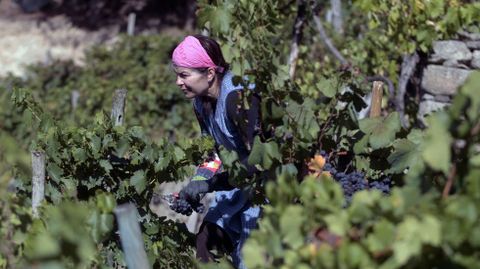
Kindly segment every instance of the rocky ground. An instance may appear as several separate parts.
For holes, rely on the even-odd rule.
[[[119,26],[111,26],[94,31],[90,31],[74,27],[64,15],[59,15],[51,17],[44,17],[39,14],[26,14],[22,12],[18,5],[9,0],[2,0],[0,6],[0,76],[5,76],[8,72],[18,76],[23,76],[25,71],[25,66],[36,63],[47,63],[53,59],[73,60],[76,64],[81,65],[84,57],[84,50],[95,44],[112,44],[117,38],[119,31]]]
[[[24,76],[25,66],[36,63],[47,63],[53,59],[73,60],[75,64],[82,65],[85,50],[96,44],[104,44],[108,46],[118,40],[118,35],[125,32],[129,14],[136,10],[128,11],[128,3],[121,7],[126,11],[106,9],[103,13],[93,9],[92,4],[95,0],[86,0],[75,6],[61,6],[62,0],[0,0],[0,77],[10,72],[18,76]],[[144,0],[146,6],[136,7],[144,9],[137,10],[135,34],[166,33],[173,35],[183,35],[182,29],[191,29],[193,25],[192,15],[194,6],[191,0],[182,0],[175,5],[168,2],[154,5],[148,1]],[[26,13],[17,2],[28,2],[37,3],[46,1],[57,4],[58,7],[34,12]],[[191,19],[179,18],[177,9],[183,9],[189,11],[183,15]],[[106,0],[97,2],[105,5]]]

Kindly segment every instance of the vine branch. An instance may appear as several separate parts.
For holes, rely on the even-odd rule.
[[[332,119],[337,117],[338,115],[338,113],[331,115],[329,115],[326,121],[321,130],[317,140],[319,145],[319,148],[322,148],[323,146],[322,140],[326,132],[328,126],[329,126]],[[320,124],[318,121],[317,119],[317,123]]]
[[[5,242],[4,244],[0,245],[0,254],[4,255],[7,261],[7,266],[13,269],[17,268],[15,265],[15,258],[13,242],[12,240],[14,232],[14,227],[12,227],[12,223],[9,221],[4,221],[11,219],[12,214],[10,204],[6,201],[1,201],[0,205],[2,209],[2,215],[0,219],[6,223],[4,238]]]
[[[290,54],[289,57],[289,67],[290,65],[289,74],[292,81],[295,75],[297,62],[299,53],[299,44],[302,38],[303,32],[303,27],[305,22],[306,12],[306,0],[298,0],[298,6],[297,15],[294,26],[293,31],[293,35]]]
[[[397,94],[395,98],[395,109],[399,112],[400,116],[401,123],[404,128],[406,128],[408,123],[405,118],[405,107],[404,100],[407,88],[407,84],[415,70],[416,67],[419,61],[419,55],[415,52],[409,55],[404,55],[401,67],[401,72],[398,85]]]
[[[331,53],[339,60],[342,65],[347,65],[348,61],[346,60],[335,46],[332,41],[328,36],[318,15],[316,14],[319,8],[319,6],[317,0],[314,4],[313,9],[313,18],[318,32],[322,40],[325,44]]]
[[[456,165],[454,162],[450,170],[447,181],[442,193],[442,196],[444,199],[447,198],[453,185],[453,183],[456,173]]]
[[[341,64],[348,67],[349,63],[345,58],[335,46],[332,41],[328,36],[324,28],[320,19],[316,13],[318,9],[318,3],[315,3],[313,7],[313,18],[318,32],[322,40],[330,51]],[[389,91],[389,103],[395,104],[395,90],[393,82],[387,77],[378,75],[373,76],[367,76],[366,79],[368,82],[379,81],[386,83]]]
[[[470,133],[471,135],[471,137],[476,137],[480,132],[480,122],[478,122],[472,129]]]

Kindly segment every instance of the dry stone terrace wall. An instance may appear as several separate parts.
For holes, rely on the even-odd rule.
[[[433,42],[433,53],[429,56],[428,65],[424,68],[421,83],[421,100],[417,116],[423,123],[425,115],[431,112],[442,108],[448,105],[460,86],[464,83],[469,74],[476,69],[480,69],[480,33],[467,33],[463,32],[459,34],[462,40],[446,40]]]
[[[57,16],[41,21],[28,19],[16,20],[6,17],[0,16],[0,77],[4,76],[11,73],[17,76],[25,76],[25,66],[38,63],[47,63],[53,59],[72,60],[76,64],[80,66],[83,62],[85,50],[95,44],[110,44],[117,40],[119,31],[119,27],[112,27],[106,28],[96,31],[88,31],[73,27],[71,23],[63,16]]]

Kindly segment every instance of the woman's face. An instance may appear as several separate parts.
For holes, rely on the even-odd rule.
[[[194,98],[198,96],[203,96],[207,95],[209,87],[209,79],[208,75],[200,72],[194,69],[183,67],[176,67],[174,68],[176,75],[176,85],[181,89],[184,94],[186,98],[190,99]]]

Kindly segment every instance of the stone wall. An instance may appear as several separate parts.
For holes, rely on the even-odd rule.
[[[421,80],[421,100],[417,116],[420,121],[424,122],[424,117],[429,113],[442,108],[450,104],[452,98],[471,72],[475,69],[480,69],[480,34],[468,33],[463,32],[459,34],[461,40],[447,40],[434,42],[433,47],[433,53],[429,56],[428,65],[424,68]]]
[[[85,50],[96,44],[103,44],[107,45],[112,44],[118,39],[119,27],[115,26],[94,31],[88,31],[73,27],[66,17],[62,16],[57,16],[40,21],[27,19],[21,20],[14,20],[4,17],[0,13],[0,77],[11,73],[17,76],[25,76],[26,66],[41,63],[47,64],[54,59],[67,60],[71,60],[78,65],[82,65],[84,60]]]

